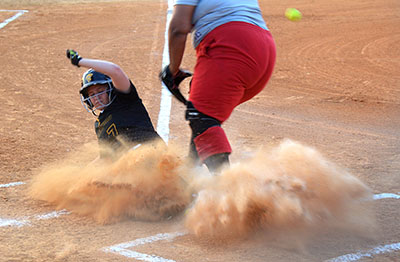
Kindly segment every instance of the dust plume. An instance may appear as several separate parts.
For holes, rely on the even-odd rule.
[[[360,207],[365,199],[372,199],[372,195],[366,185],[347,171],[324,158],[319,152],[314,149],[290,140],[284,140],[278,147],[268,150],[259,150],[253,157],[224,170],[219,176],[211,177],[200,177],[198,181],[193,181],[193,186],[197,187],[199,192],[197,198],[191,207],[185,212],[186,216],[185,225],[190,232],[198,236],[216,237],[231,236],[241,237],[256,231],[278,232],[296,230],[300,231],[325,225],[332,225],[351,226],[355,224],[368,226],[372,221]]]
[[[87,155],[86,149],[74,154],[65,161],[44,168],[38,175],[33,178],[28,194],[32,198],[45,201],[53,205],[58,209],[66,209],[80,215],[90,216],[100,223],[113,223],[125,218],[133,218],[154,221],[172,216],[185,209],[190,200],[191,195],[185,188],[185,183],[182,177],[186,172],[181,160],[172,148],[161,144],[148,144],[129,151],[113,162],[98,161],[90,163],[81,160]]]

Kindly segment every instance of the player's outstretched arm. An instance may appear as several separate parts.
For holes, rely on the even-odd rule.
[[[82,66],[82,67],[91,68],[110,77],[111,77],[113,83],[115,88],[121,91],[126,93],[130,91],[130,82],[128,77],[124,71],[117,65],[111,62],[102,60],[82,58],[76,51],[68,49],[67,52],[67,58],[70,59],[72,64],[79,67]]]

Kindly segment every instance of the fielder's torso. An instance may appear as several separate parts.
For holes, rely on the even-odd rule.
[[[193,45],[196,49],[197,46],[205,36],[215,28],[223,24],[230,22],[237,21],[250,23],[258,26],[264,29],[268,30],[268,29],[263,19],[259,5],[257,0],[245,0],[241,1],[237,0],[175,0],[175,4],[188,5],[196,6],[195,13],[194,11],[192,22],[194,26],[192,30]]]

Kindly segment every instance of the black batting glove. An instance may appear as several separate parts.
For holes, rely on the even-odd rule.
[[[78,67],[80,67],[79,65],[79,61],[83,58],[78,54],[79,53],[71,49],[67,49],[66,54],[67,58],[70,59],[72,64]]]
[[[177,74],[173,76],[169,68],[169,65],[168,65],[164,67],[164,68],[160,73],[159,75],[160,79],[165,85],[172,94],[181,102],[186,105],[187,104],[187,100],[186,99],[182,94],[179,89],[179,85],[184,79],[193,75],[191,72],[184,70],[179,70]]]

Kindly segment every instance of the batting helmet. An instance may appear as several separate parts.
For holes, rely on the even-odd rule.
[[[80,91],[81,101],[84,107],[90,112],[94,113],[95,109],[103,109],[111,104],[115,98],[114,90],[114,86],[110,77],[106,75],[96,71],[92,69],[88,69],[83,75],[82,78],[81,87]],[[107,83],[108,87],[104,92],[108,92],[109,99],[108,103],[101,106],[101,108],[95,108],[93,104],[89,98],[99,95],[100,94],[96,94],[89,97],[88,91],[90,86],[97,85],[102,85]]]

